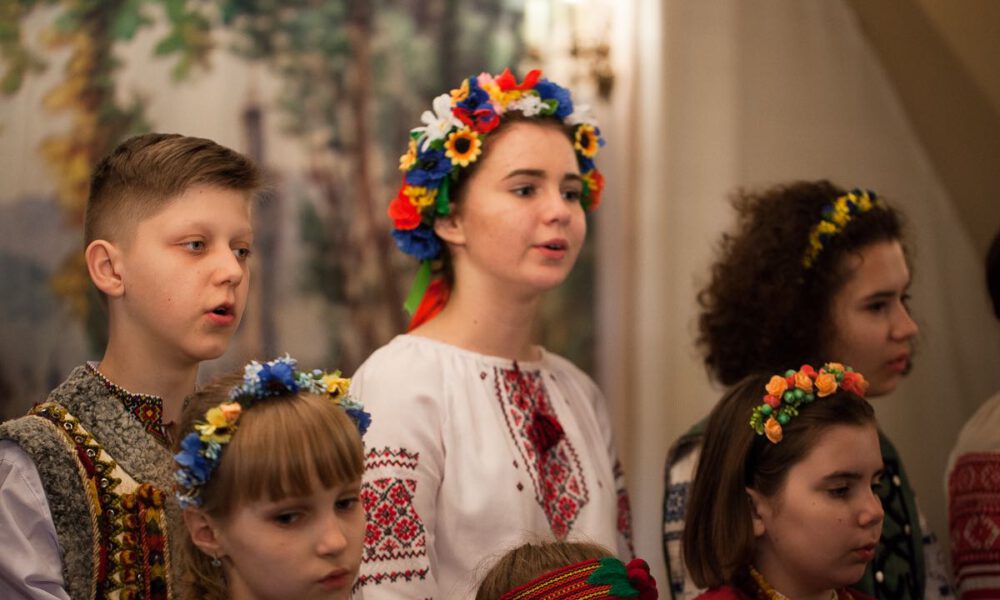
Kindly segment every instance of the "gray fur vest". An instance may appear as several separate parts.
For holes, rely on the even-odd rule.
[[[49,396],[46,402],[35,407],[27,416],[0,424],[0,438],[16,442],[33,460],[41,478],[61,549],[64,586],[72,599],[96,599],[125,597],[148,598],[173,598],[177,589],[171,569],[168,521],[179,522],[179,512],[171,493],[173,468],[171,453],[146,432],[143,426],[86,366],[80,366]]]

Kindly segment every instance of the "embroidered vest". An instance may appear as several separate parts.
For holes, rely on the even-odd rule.
[[[64,383],[53,391],[46,402],[33,408],[29,415],[0,425],[0,438],[14,441],[31,457],[40,474],[61,549],[64,584],[72,599],[137,598],[162,599],[174,597],[176,588],[170,568],[168,521],[179,522],[179,511],[169,492],[172,485],[172,458],[169,450],[157,442],[93,371],[83,366],[76,368]]]

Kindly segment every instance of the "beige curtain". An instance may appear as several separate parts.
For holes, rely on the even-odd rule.
[[[828,178],[843,185],[871,187],[890,199],[908,215],[915,262],[912,306],[922,328],[915,371],[893,395],[875,401],[879,421],[901,451],[923,509],[939,537],[947,541],[942,479],[948,452],[962,423],[983,400],[1000,386],[1000,332],[988,308],[981,276],[982,257],[976,252],[891,86],[849,7],[843,1],[635,0],[618,14],[613,45],[619,84],[605,120],[610,149],[602,158],[611,188],[599,219],[601,383],[612,402],[632,494],[638,553],[650,559],[663,582],[659,528],[663,461],[669,443],[711,408],[721,391],[710,385],[694,344],[696,293],[705,280],[715,241],[732,220],[726,194],[740,186],[765,185],[791,179]]]

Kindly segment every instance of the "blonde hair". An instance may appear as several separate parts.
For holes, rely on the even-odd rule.
[[[218,467],[201,490],[202,504],[199,509],[214,519],[225,520],[241,503],[262,500],[274,501],[311,493],[316,479],[325,489],[361,479],[364,466],[363,446],[357,427],[350,417],[327,397],[310,393],[300,392],[261,399],[244,411],[239,420],[239,428],[223,451]],[[211,558],[195,546],[185,529],[180,532],[179,567],[186,598],[225,600],[228,594],[221,570],[211,565]],[[207,410],[229,400],[229,390],[242,381],[242,372],[225,377],[189,398],[182,417],[179,440],[192,431],[195,422],[203,419]]]
[[[482,579],[474,600],[497,600],[505,593],[555,569],[584,561],[612,556],[611,552],[602,546],[590,543],[558,541],[532,542],[525,543],[507,552],[494,564]]]

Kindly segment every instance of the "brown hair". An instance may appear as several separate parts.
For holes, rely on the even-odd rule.
[[[690,493],[682,541],[684,561],[695,584],[702,588],[710,588],[738,581],[753,556],[755,540],[752,523],[750,501],[746,491],[748,487],[770,498],[783,488],[788,470],[808,454],[826,430],[835,425],[867,426],[875,424],[874,411],[867,401],[841,388],[831,395],[801,406],[799,414],[783,427],[783,440],[774,445],[747,424],[753,409],[761,403],[769,377],[754,375],[746,378],[730,390],[716,406],[710,415],[697,468]]]
[[[252,160],[211,140],[174,134],[150,133],[129,138],[120,144],[96,166],[92,176],[84,220],[85,246],[97,239],[126,242],[139,222],[153,215],[172,199],[195,185],[207,185],[244,192],[249,196],[261,186],[260,173]]]
[[[239,428],[225,448],[217,468],[201,490],[202,505],[200,509],[213,518],[223,520],[243,502],[265,499],[273,501],[287,497],[307,495],[312,492],[311,484],[315,478],[326,488],[361,479],[364,463],[363,446],[356,426],[349,416],[326,396],[302,392],[260,399],[241,414],[238,423]],[[229,596],[220,569],[211,565],[210,558],[197,548],[185,530],[178,533],[181,537],[179,566],[187,597],[223,600]],[[241,371],[226,376],[189,398],[184,409],[176,450],[185,435],[193,431],[195,422],[202,420],[209,409],[229,400],[229,390],[243,380]]]
[[[704,362],[711,376],[725,385],[732,385],[751,373],[776,371],[790,364],[815,363],[826,356],[826,340],[830,339],[832,323],[829,317],[831,301],[849,277],[847,256],[856,254],[873,243],[885,241],[902,241],[901,215],[880,197],[881,207],[854,216],[842,232],[826,240],[812,267],[806,271],[802,264],[811,230],[819,221],[823,208],[846,192],[826,180],[776,186],[759,192],[739,191],[732,200],[736,213],[735,228],[722,236],[709,283],[697,294],[700,307],[698,344],[704,353]]]
[[[584,561],[612,556],[611,552],[598,544],[558,541],[525,543],[504,554],[490,569],[482,579],[475,597],[476,600],[497,600],[505,593],[553,570]]]

